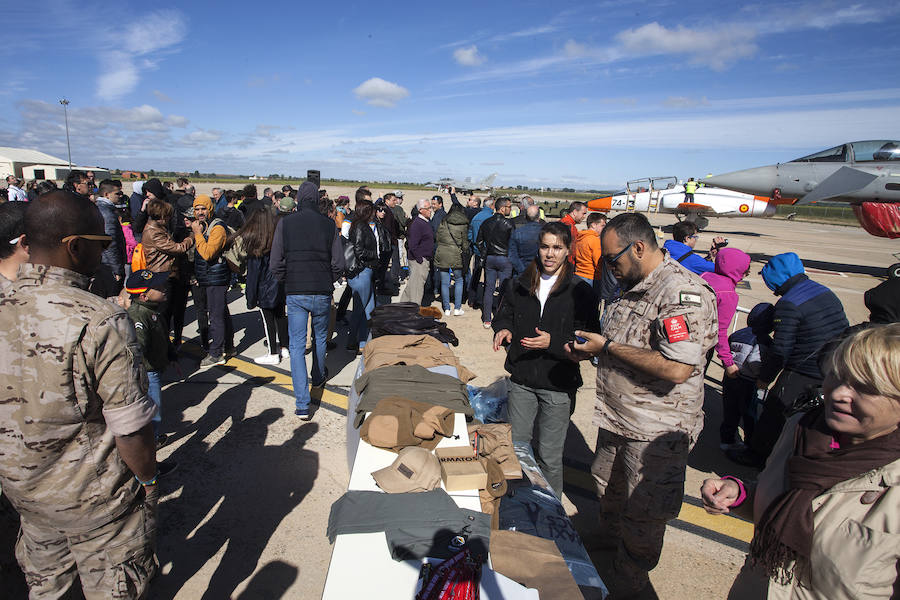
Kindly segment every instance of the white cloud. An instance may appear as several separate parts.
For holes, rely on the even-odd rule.
[[[114,101],[133,91],[139,83],[141,71],[155,69],[158,61],[150,55],[169,50],[183,41],[187,32],[187,22],[182,13],[176,10],[159,10],[136,18],[126,27],[123,35],[110,39],[109,45],[97,44],[103,48],[97,53],[101,68],[101,72],[97,79],[97,96],[107,101]]]
[[[458,64],[465,66],[477,66],[485,62],[485,57],[479,54],[478,50],[476,45],[456,49],[453,53],[453,57]]]
[[[153,94],[159,101],[164,102],[172,102],[172,98],[163,92],[159,90],[153,90]]]
[[[193,146],[197,146],[219,141],[222,137],[222,131],[213,130],[197,129],[182,137],[181,142],[186,145]]]
[[[387,81],[378,77],[373,77],[363,83],[353,90],[354,94],[359,98],[364,100],[369,104],[375,106],[390,108],[394,107],[399,101],[409,96],[409,91],[405,88],[395,83]]]
[[[633,56],[660,54],[689,55],[693,63],[706,65],[716,70],[723,70],[737,60],[753,55],[758,48],[755,43],[756,31],[750,28],[735,26],[719,26],[707,29],[679,27],[671,29],[654,22],[638,28],[626,30],[617,34],[616,38],[626,53]]]

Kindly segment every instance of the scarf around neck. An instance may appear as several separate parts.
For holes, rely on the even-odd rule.
[[[765,570],[767,576],[783,585],[790,583],[795,576],[800,582],[809,581],[809,559],[812,547],[813,527],[812,500],[840,482],[851,479],[873,469],[885,466],[900,457],[900,430],[858,444],[835,448],[833,442],[835,436],[824,421],[824,406],[809,412],[800,420],[795,432],[793,454],[787,463],[789,488],[768,506],[757,525],[750,547],[751,562]]]

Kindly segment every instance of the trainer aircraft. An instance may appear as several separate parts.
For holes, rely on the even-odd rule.
[[[732,172],[702,179],[706,184],[750,194],[768,195],[777,203],[806,204],[824,201],[850,203],[861,226],[871,235],[889,238],[900,238],[900,141],[888,140],[868,140],[845,143],[789,162]]]
[[[774,215],[776,208],[769,197],[743,193],[702,184],[698,186],[692,198],[685,196],[684,185],[678,182],[677,177],[651,177],[626,182],[625,189],[613,195],[594,199],[587,203],[589,209],[597,211],[654,212],[673,214],[695,223],[702,229],[708,225],[708,217],[768,217]]]

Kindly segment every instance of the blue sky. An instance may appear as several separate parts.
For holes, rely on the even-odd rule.
[[[7,41],[0,50],[0,145],[30,147],[65,158],[65,131],[59,98],[68,98],[73,161],[112,168],[298,175],[319,167],[324,177],[425,182],[447,176],[480,178],[497,171],[497,183],[591,188],[620,186],[628,179],[653,175],[700,176],[786,160],[849,140],[900,138],[900,95],[895,58],[900,50],[900,5],[881,2],[790,1],[773,3],[621,2],[616,0],[558,5],[546,2],[358,3],[229,3],[197,1],[180,5],[57,1],[20,3],[7,9]]]

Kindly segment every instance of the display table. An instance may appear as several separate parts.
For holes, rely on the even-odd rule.
[[[335,540],[329,569],[322,598],[328,600],[343,600],[360,597],[400,600],[414,597],[422,562],[418,560],[396,561],[391,558],[384,532],[337,535]],[[398,457],[395,453],[372,446],[360,438],[359,431],[353,424],[359,399],[354,382],[348,397],[347,422],[347,444],[348,462],[351,472],[348,490],[380,491],[370,473],[390,465]],[[536,590],[526,588],[491,570],[489,560],[482,570],[480,597],[485,600],[496,599],[536,599],[540,596]],[[597,589],[597,597],[605,597],[606,589],[592,565],[576,560],[577,565],[567,562],[573,573],[578,572],[580,581]],[[523,467],[523,475],[536,485],[547,486],[530,450],[516,447],[516,453]],[[469,446],[467,425],[463,414],[455,413],[453,436],[442,440],[437,447]],[[448,492],[458,507],[477,511],[481,509],[478,489]],[[456,376],[455,367],[441,366],[428,369],[436,372]],[[364,373],[364,359],[360,358],[354,381]]]

